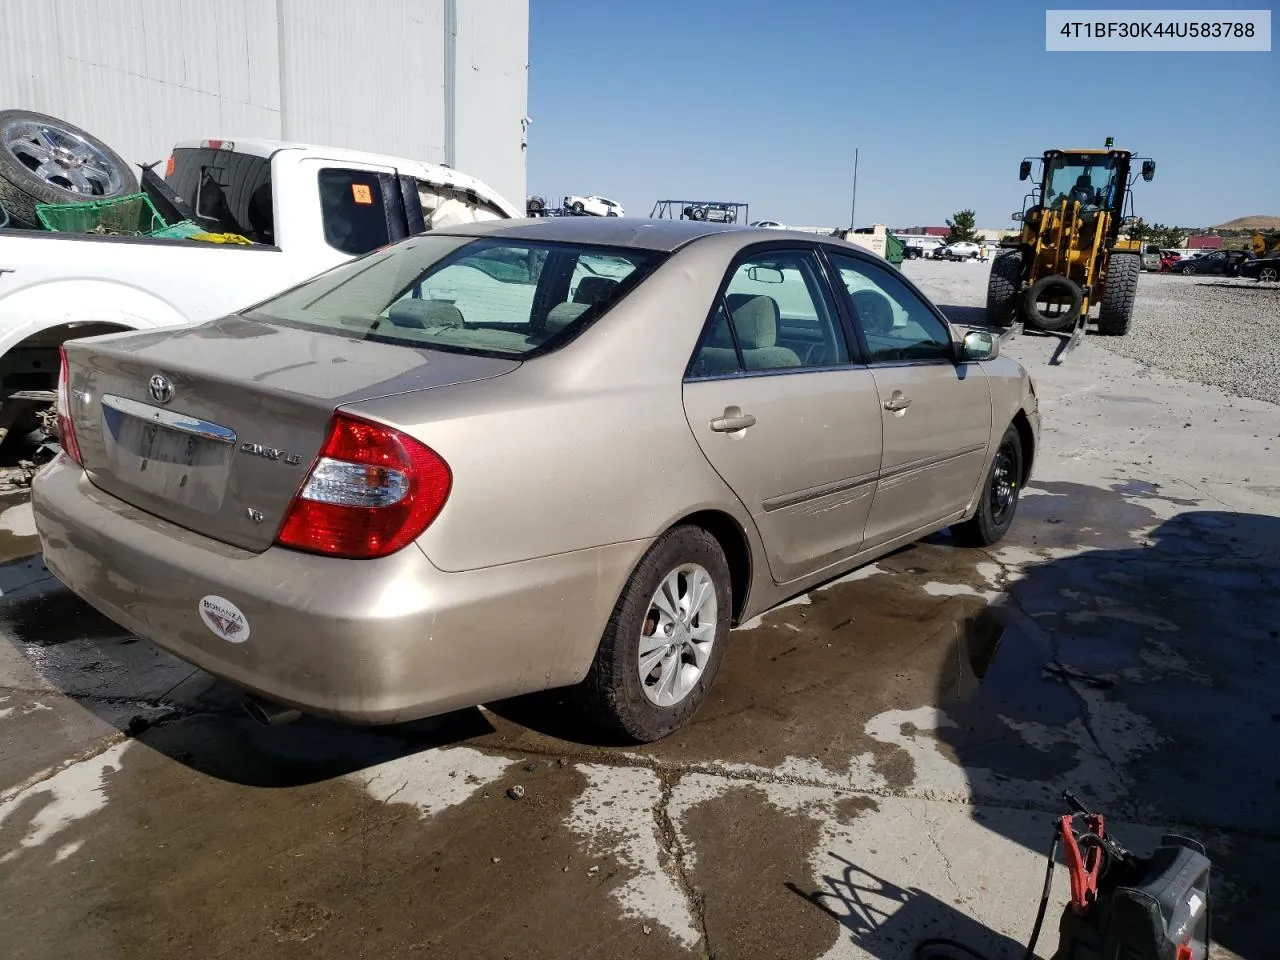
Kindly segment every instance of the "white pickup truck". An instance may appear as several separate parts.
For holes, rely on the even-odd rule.
[[[53,403],[59,364],[58,347],[68,339],[111,332],[198,323],[241,309],[340,263],[416,233],[459,222],[522,217],[522,213],[482,182],[446,167],[405,159],[324,147],[259,140],[207,140],[178,143],[168,160],[164,180],[179,210],[209,232],[239,234],[252,244],[0,229],[0,441],[9,431],[35,431],[50,419],[39,415]]]

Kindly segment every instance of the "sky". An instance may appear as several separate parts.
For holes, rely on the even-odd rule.
[[[1028,186],[1017,179],[1018,161],[1053,147],[1103,146],[1106,139],[1157,161],[1156,177],[1135,187],[1135,212],[1150,223],[1204,226],[1255,213],[1280,216],[1280,54],[1273,22],[1271,53],[1046,53],[1045,8],[1073,8],[1015,0],[771,0],[530,0],[528,192],[552,200],[568,194],[598,194],[622,203],[628,216],[647,216],[660,198],[749,202],[749,217],[807,226],[849,225],[855,150],[859,149],[856,224],[941,225],[959,209],[973,208],[979,227],[1008,228]],[[1257,0],[1164,2],[1151,9],[1269,9]],[[1087,9],[1135,9],[1143,4],[1092,1]]]

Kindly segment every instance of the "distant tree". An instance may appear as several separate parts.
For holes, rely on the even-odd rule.
[[[976,214],[971,208],[956,212],[953,218],[945,220],[949,230],[945,240],[947,244],[965,241],[975,241],[979,238],[976,229]]]
[[[1176,248],[1181,247],[1185,239],[1191,231],[1185,228],[1156,223],[1148,227],[1147,239],[1163,248]]]
[[[1147,242],[1150,238],[1150,229],[1142,218],[1138,218],[1137,222],[1128,230],[1128,236],[1131,241],[1142,242]]]

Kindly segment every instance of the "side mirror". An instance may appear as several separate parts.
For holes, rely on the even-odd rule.
[[[1016,211],[1010,215],[1011,221],[1015,222],[1019,222],[1023,221],[1023,213],[1020,211]]]
[[[1019,172],[1019,180],[1026,180],[1030,176],[1032,165],[1031,160],[1024,160],[1020,163]]]
[[[988,332],[974,330],[966,333],[960,346],[960,356],[962,361],[983,361],[995,358],[999,353],[999,341],[996,336]]]
[[[1143,162],[1142,169],[1142,176],[1145,181],[1150,182],[1154,177],[1156,166],[1155,160],[1147,160]]]

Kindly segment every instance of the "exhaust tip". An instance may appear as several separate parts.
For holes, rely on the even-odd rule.
[[[242,700],[242,706],[250,718],[264,726],[271,726],[280,725],[292,722],[300,718],[301,711],[271,702],[249,694]]]

